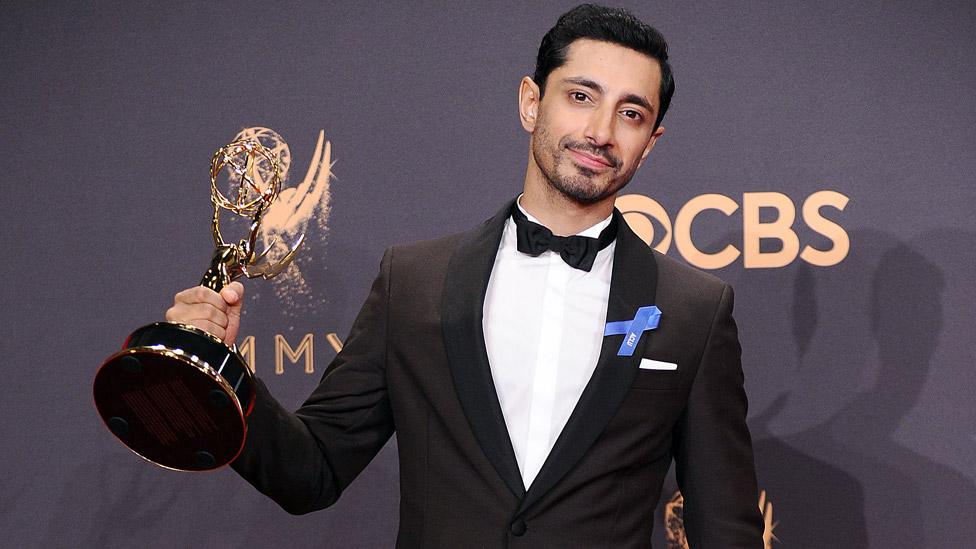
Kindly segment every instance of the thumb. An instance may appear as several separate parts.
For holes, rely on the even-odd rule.
[[[221,289],[220,294],[224,301],[230,306],[239,305],[244,295],[244,286],[238,281],[234,281]]]
[[[233,345],[236,339],[239,330],[241,318],[241,311],[243,303],[244,287],[240,282],[235,281],[223,288],[220,293],[223,300],[227,303],[228,307],[226,312],[228,319],[228,323],[225,331],[224,342],[229,345]]]

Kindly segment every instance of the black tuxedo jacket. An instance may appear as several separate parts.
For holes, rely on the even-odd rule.
[[[398,547],[650,547],[655,505],[672,458],[684,498],[685,525],[691,547],[762,547],[762,532],[736,326],[732,318],[733,290],[721,281],[654,252],[631,231],[620,215],[608,307],[608,322],[633,319],[639,307],[654,304],[663,312],[657,329],[644,332],[632,357],[617,356],[623,335],[605,337],[597,367],[543,467],[529,489],[524,488],[491,377],[482,328],[483,300],[510,203],[490,220],[468,232],[431,241],[395,247],[385,253],[377,279],[341,350],[307,401],[294,414],[282,408],[259,381],[245,448],[232,467],[290,513],[303,513],[330,506],[393,434],[397,432],[401,490]],[[639,369],[643,357],[678,364],[675,371]]]

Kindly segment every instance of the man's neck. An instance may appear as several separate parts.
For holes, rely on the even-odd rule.
[[[613,211],[615,196],[611,196],[599,202],[590,204],[580,203],[564,195],[553,189],[536,185],[526,185],[519,202],[523,209],[537,219],[557,236],[569,236],[577,234],[593,226],[607,218]]]

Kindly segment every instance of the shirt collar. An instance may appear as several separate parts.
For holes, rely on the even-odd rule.
[[[580,232],[576,233],[576,235],[595,238],[599,237],[604,228],[608,226],[612,219],[613,214],[611,213],[608,217],[592,226]],[[546,226],[521,206],[521,199],[523,195],[520,194],[517,200],[516,204],[520,211],[532,222]]]

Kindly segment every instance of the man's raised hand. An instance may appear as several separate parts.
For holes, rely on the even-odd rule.
[[[233,345],[238,333],[240,322],[241,307],[243,302],[244,288],[240,282],[235,281],[227,285],[218,293],[203,286],[198,286],[181,291],[174,296],[174,304],[165,312],[165,319],[169,322],[187,324],[205,331],[224,341],[228,345]]]

